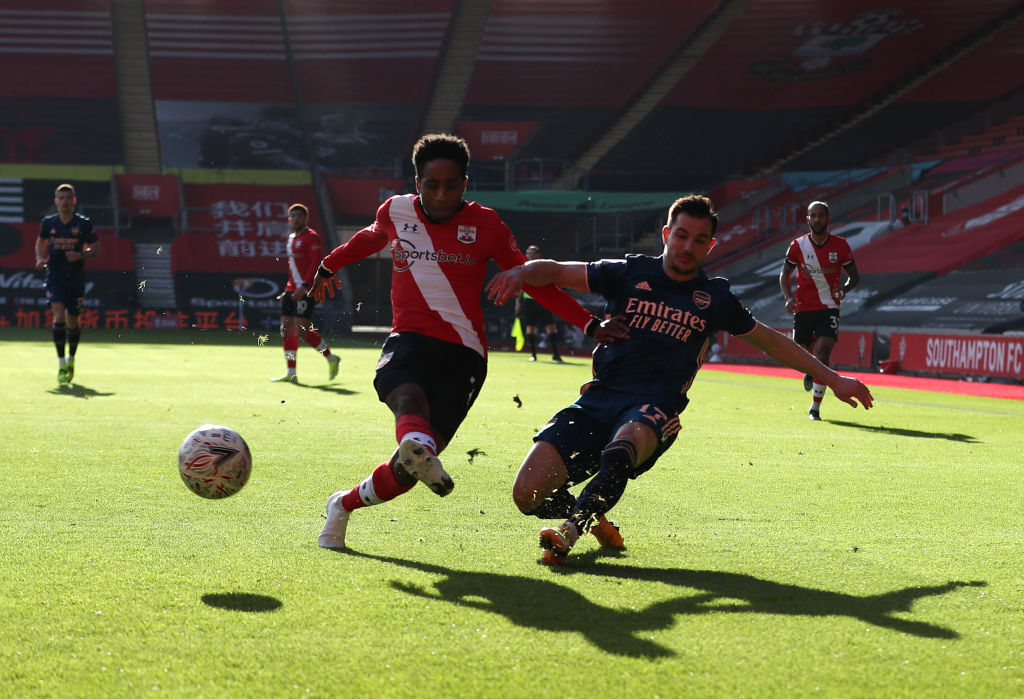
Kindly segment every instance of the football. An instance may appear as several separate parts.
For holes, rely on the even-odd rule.
[[[197,428],[186,437],[179,450],[179,473],[186,486],[199,496],[210,499],[226,498],[241,490],[249,478],[252,464],[250,451],[246,443],[238,433],[225,426],[206,424]]]

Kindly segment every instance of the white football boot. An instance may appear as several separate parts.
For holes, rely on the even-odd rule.
[[[326,508],[326,521],[318,538],[318,545],[323,548],[334,549],[344,549],[346,532],[350,512],[342,507],[341,498],[349,491],[337,491],[328,498]]]
[[[453,490],[454,484],[451,478],[444,470],[439,459],[435,456],[425,447],[417,441],[412,439],[405,439],[398,448],[398,463],[410,474],[422,482],[439,496],[443,497]]]

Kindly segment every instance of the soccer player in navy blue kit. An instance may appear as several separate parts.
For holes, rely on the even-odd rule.
[[[855,378],[841,377],[787,337],[758,322],[731,292],[725,278],[708,278],[700,267],[714,244],[717,217],[708,198],[691,194],[672,203],[662,232],[664,247],[662,256],[629,255],[624,260],[602,260],[590,263],[535,260],[496,275],[487,286],[488,297],[501,304],[514,297],[524,282],[537,287],[550,284],[602,294],[606,300],[605,323],[622,322],[630,329],[627,339],[600,344],[594,352],[593,377],[574,404],[558,412],[539,433],[519,471],[513,489],[513,498],[520,511],[544,519],[564,518],[562,525],[542,528],[540,538],[544,563],[561,564],[582,533],[592,532],[604,547],[624,548],[618,528],[604,517],[621,498],[628,481],[649,470],[674,441],[680,429],[679,416],[688,403],[687,392],[720,329],[745,340],[776,360],[830,387],[839,399],[853,406],[872,407],[870,390]],[[590,480],[576,498],[568,488]]]
[[[35,245],[36,269],[46,269],[45,290],[53,311],[53,339],[59,360],[58,383],[69,384],[73,381],[75,356],[80,337],[79,317],[85,292],[85,259],[100,255],[101,247],[90,220],[74,211],[76,200],[74,187],[69,184],[60,184],[55,191],[57,213],[43,219]],[[65,346],[69,354],[65,358]]]

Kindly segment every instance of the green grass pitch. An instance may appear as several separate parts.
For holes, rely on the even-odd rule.
[[[876,409],[855,411],[827,395],[821,424],[805,420],[809,399],[798,380],[709,372],[698,375],[677,443],[654,469],[629,486],[614,515],[629,547],[618,556],[600,552],[592,536],[582,540],[561,570],[539,566],[538,520],[519,515],[510,498],[512,480],[537,428],[572,399],[590,371],[587,359],[529,363],[523,354],[493,353],[486,388],[442,460],[457,485],[444,500],[420,486],[396,501],[353,514],[345,553],[316,547],[325,498],[357,483],[394,449],[393,419],[371,389],[378,349],[353,343],[336,344],[344,363],[337,381],[327,384],[327,363],[307,346],[299,349],[300,386],[268,383],[285,368],[278,336],[200,334],[84,332],[73,387],[57,388],[55,354],[47,332],[5,329],[0,345],[0,696],[640,697],[717,696],[1021,696],[1024,692],[1024,486],[1024,402],[875,388]],[[223,501],[206,501],[188,491],[177,474],[176,452],[185,435],[203,422],[225,423],[242,433],[254,455],[253,475],[243,492]]]

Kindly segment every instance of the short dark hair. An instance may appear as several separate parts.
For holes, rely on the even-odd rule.
[[[300,203],[296,203],[291,205],[288,209],[289,216],[293,210],[300,210],[308,217],[309,213],[308,208],[304,205]]]
[[[413,147],[412,160],[418,179],[428,163],[436,159],[445,159],[454,161],[461,169],[463,177],[467,175],[470,158],[470,150],[467,142],[457,135],[443,134],[427,134],[420,138]]]
[[[702,195],[692,194],[676,200],[670,207],[666,224],[671,227],[678,214],[685,213],[695,218],[711,220],[711,234],[714,235],[717,229],[718,217],[709,198]]]

